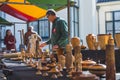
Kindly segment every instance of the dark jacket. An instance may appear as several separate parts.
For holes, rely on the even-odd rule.
[[[50,44],[52,44],[52,46],[57,45],[61,48],[63,48],[67,45],[65,44],[68,44],[68,27],[66,22],[58,17],[57,17],[53,23],[52,26],[52,32],[51,39],[45,43]]]
[[[16,45],[15,47],[16,40],[14,36],[12,35],[8,36],[5,36],[4,41],[5,46],[6,45],[7,50],[15,49],[16,51]],[[9,40],[11,42],[13,42],[13,44],[9,44]]]

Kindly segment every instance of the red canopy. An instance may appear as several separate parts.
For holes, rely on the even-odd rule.
[[[2,4],[0,8],[0,10],[13,16],[22,20],[29,22],[37,20],[40,18],[44,17],[46,12],[46,10],[38,7],[34,5],[32,5],[18,4]],[[21,2],[22,4],[24,2],[24,0],[17,0],[18,1],[19,1],[19,3]],[[16,0],[10,0],[9,1],[9,2],[13,2],[14,1],[15,3]]]

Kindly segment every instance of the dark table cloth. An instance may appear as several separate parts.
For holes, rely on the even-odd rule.
[[[88,58],[93,60],[97,62],[100,60],[101,65],[102,64],[106,64],[106,54],[105,50],[81,50],[82,56],[83,56],[83,60],[89,59]],[[120,49],[115,49],[115,62],[116,68],[116,72],[120,72]]]
[[[3,69],[3,73],[5,73],[7,77],[8,80],[72,80],[70,78],[66,77],[66,73],[67,74],[65,71],[61,72],[63,75],[63,77],[59,77],[56,79],[51,78],[52,74],[53,73],[49,73],[49,76],[48,77],[44,77],[41,75],[36,75],[37,70],[34,68],[26,66],[8,66],[6,65],[7,68],[4,70]],[[11,62],[15,64],[15,61],[11,61],[5,60],[2,62],[6,63],[10,63]],[[12,74],[8,74],[10,75],[6,74],[6,70],[8,70],[9,73],[9,70],[12,71]],[[23,64],[17,61],[16,63],[17,64],[15,65],[20,64],[18,65]]]

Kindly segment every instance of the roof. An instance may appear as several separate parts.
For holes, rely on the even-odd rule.
[[[46,10],[38,7],[34,5],[30,5],[20,4],[15,4],[18,3],[25,3],[23,1],[25,0],[8,0],[8,2],[7,3],[3,3],[0,7],[0,10],[15,17],[25,21],[28,22],[34,21],[37,20],[42,17],[45,16]],[[14,4],[12,4],[12,2],[17,2]]]
[[[0,18],[0,25],[5,25],[9,26],[14,25],[1,17]]]
[[[67,0],[26,0],[33,4],[38,6],[39,7],[44,8],[42,9],[47,9],[51,8],[57,10],[59,10],[63,8],[67,5]]]
[[[109,2],[116,1],[120,1],[120,0],[97,0],[97,3]]]

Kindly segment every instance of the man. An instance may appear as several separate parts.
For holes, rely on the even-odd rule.
[[[33,28],[34,27],[30,26],[27,28],[29,30],[25,33],[24,42],[25,46],[26,44],[27,50],[29,50],[30,44],[29,45],[30,40],[29,42],[30,39],[30,37],[32,34],[36,34],[37,35],[37,39],[36,43],[39,43],[40,40],[41,42],[41,38],[34,30],[33,32]],[[35,45],[37,46],[39,44]]]
[[[46,15],[49,21],[52,22],[52,32],[51,39],[46,42],[43,43],[39,46],[42,47],[43,47],[47,45],[48,44],[52,44],[52,49],[54,50],[58,49],[56,50],[60,50],[61,51],[57,51],[61,53],[57,53],[60,54],[61,54],[62,51],[61,50],[62,50],[65,48],[66,44],[68,44],[68,28],[67,23],[63,20],[56,16],[56,12],[52,9],[49,9],[46,13]]]

